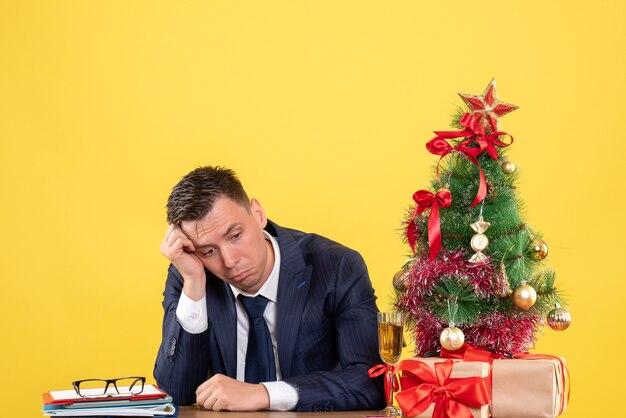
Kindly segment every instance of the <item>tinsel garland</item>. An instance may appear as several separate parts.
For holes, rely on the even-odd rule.
[[[431,309],[429,301],[433,296],[433,287],[444,277],[456,277],[467,282],[473,289],[476,295],[486,301],[498,297],[496,285],[499,272],[489,261],[482,263],[470,263],[467,251],[458,250],[454,251],[444,251],[432,261],[426,257],[418,259],[410,268],[403,292],[398,294],[397,308],[407,313],[409,326],[415,338],[415,353],[421,356],[428,352],[439,348],[439,336],[448,323],[437,317]],[[465,335],[465,340],[472,345],[503,355],[526,351],[534,345],[536,331],[544,323],[541,315],[517,314],[512,311],[508,313],[496,312],[487,312],[479,316],[471,324],[458,324]]]
[[[408,313],[409,318],[408,321],[409,325],[408,328],[414,336],[415,348],[415,354],[418,356],[423,356],[428,352],[432,352],[440,348],[439,337],[442,331],[447,325],[433,315],[425,309],[421,308],[417,308]]]
[[[497,291],[496,286],[497,281],[493,279],[497,273],[490,262],[480,263],[473,263],[469,261],[469,254],[462,250],[455,251],[443,251],[439,257],[431,261],[426,257],[418,259],[412,267],[406,285],[406,291],[399,297],[403,306],[410,308],[422,299],[431,296],[433,287],[440,278],[452,276],[465,277],[467,281],[473,288],[477,296],[484,298],[495,295]]]
[[[482,348],[500,355],[514,354],[525,352],[534,346],[536,339],[536,332],[544,323],[543,317],[539,315],[530,315],[522,316],[506,314],[499,312],[494,312],[471,326],[462,327],[465,337],[466,342],[476,347]]]
[[[476,324],[459,326],[465,336],[465,341],[473,346],[487,350],[499,355],[507,356],[512,354],[525,352],[534,346],[536,339],[536,332],[543,324],[543,317],[538,315],[519,317],[512,317],[502,313],[496,312],[485,317]],[[435,317],[425,309],[418,309],[409,314],[411,324],[409,329],[414,336],[416,356],[423,356],[440,348],[439,337],[442,331],[448,325]]]

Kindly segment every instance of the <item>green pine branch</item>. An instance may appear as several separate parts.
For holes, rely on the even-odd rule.
[[[433,314],[438,318],[447,323],[464,324],[470,324],[474,322],[479,315],[485,313],[483,303],[474,292],[472,287],[468,283],[467,278],[460,276],[452,276],[448,277],[443,277],[433,288],[430,302]]]

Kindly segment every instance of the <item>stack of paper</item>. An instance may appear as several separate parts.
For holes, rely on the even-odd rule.
[[[122,396],[92,396],[96,393],[101,393],[103,389],[93,389],[93,394],[89,393],[90,389],[80,392],[89,397],[81,397],[73,390],[50,391],[43,394],[44,404],[43,410],[44,416],[125,416],[148,417],[177,417],[177,408],[172,402],[172,398],[153,385],[147,384],[141,394]],[[120,388],[121,392],[126,388]]]

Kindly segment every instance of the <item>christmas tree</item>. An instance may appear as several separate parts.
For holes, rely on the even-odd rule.
[[[507,149],[513,142],[513,137],[500,129],[500,118],[518,107],[498,100],[494,79],[481,95],[459,94],[468,108],[458,111],[454,119],[455,131],[435,131],[436,136],[426,144],[427,150],[439,157],[430,190],[418,190],[413,196],[414,203],[405,222],[405,237],[413,255],[394,279],[397,308],[407,314],[407,323],[415,337],[416,355],[423,356],[440,349],[457,350],[464,342],[500,355],[509,355],[526,351],[531,348],[546,322],[555,330],[566,329],[570,322],[569,312],[559,306],[565,304],[555,285],[555,272],[543,265],[549,249],[540,234],[524,222],[520,212],[522,204],[515,187],[518,177],[515,165],[506,158]]]

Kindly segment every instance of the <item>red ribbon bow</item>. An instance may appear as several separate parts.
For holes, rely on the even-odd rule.
[[[490,399],[492,396],[492,378],[493,368],[490,366],[493,364],[493,360],[503,358],[501,356],[489,351],[475,347],[465,342],[464,345],[459,349],[454,351],[450,351],[442,347],[440,354],[440,358],[455,359],[462,359],[468,362],[485,362],[490,364],[489,374],[485,379],[489,397]]]
[[[495,146],[504,147],[508,146],[513,143],[513,137],[507,133],[502,131],[486,134],[483,128],[480,128],[476,117],[466,112],[458,123],[466,129],[459,131],[435,131],[436,136],[425,145],[429,152],[440,156],[440,160],[452,151],[456,151],[464,155],[474,164],[478,167],[480,176],[480,181],[477,193],[471,205],[472,207],[483,201],[487,194],[486,179],[477,158],[482,152],[486,151],[494,160],[498,158],[498,152]],[[447,142],[447,139],[461,138],[466,136],[468,139],[453,147]],[[500,141],[499,135],[505,135],[510,137],[511,141],[507,143]],[[474,140],[479,146],[479,148],[469,146]],[[439,179],[439,162],[437,168],[437,176]]]
[[[450,206],[452,202],[452,198],[450,192],[445,189],[441,189],[435,194],[427,190],[419,190],[413,194],[413,198],[417,205],[414,211],[413,218],[417,215],[429,209],[431,210],[428,222],[428,235],[430,258],[432,261],[442,248],[441,232],[440,225],[439,207],[446,208]],[[413,219],[408,226],[408,241],[414,253],[415,249],[416,238],[414,232],[415,224]]]
[[[456,151],[466,156],[472,163],[476,165],[479,171],[480,179],[478,191],[471,205],[472,207],[483,201],[487,193],[486,179],[482,169],[476,157],[481,153],[480,148],[472,147],[468,146],[473,140],[466,140],[453,147],[444,139],[440,137],[435,137],[426,144],[426,148],[432,153],[441,156],[437,165],[437,176],[439,180],[439,164],[442,158],[451,152]]]
[[[384,389],[386,400],[386,404],[390,406],[391,400],[391,395],[392,391],[398,391],[399,387],[398,382],[393,372],[394,367],[390,365],[384,364],[379,364],[372,367],[368,370],[368,376],[372,378],[377,377],[385,373],[386,373],[384,383]]]
[[[474,140],[479,144],[481,152],[486,151],[495,161],[498,157],[498,152],[495,146],[504,147],[511,145],[515,139],[511,135],[503,131],[498,131],[488,134],[485,133],[484,128],[479,128],[479,120],[473,115],[467,113],[462,116],[459,124],[475,134]],[[499,136],[508,136],[511,142],[507,143],[500,141]]]
[[[486,151],[494,160],[498,158],[498,153],[495,146],[504,147],[511,145],[514,139],[511,135],[503,131],[498,131],[487,134],[484,129],[479,126],[479,121],[473,114],[465,113],[460,119],[459,124],[465,128],[463,131],[434,131],[438,138],[447,139],[466,137],[477,142],[481,152]],[[499,136],[507,136],[512,140],[508,143],[499,140]]]
[[[427,409],[430,404],[434,403],[433,418],[469,418],[474,417],[468,407],[480,407],[490,402],[484,378],[478,377],[456,378],[450,378],[453,365],[452,359],[436,364],[434,373],[424,362],[409,359],[400,362],[395,369],[395,373],[402,371],[402,375],[400,379],[402,390],[395,396],[405,416],[415,416]]]

